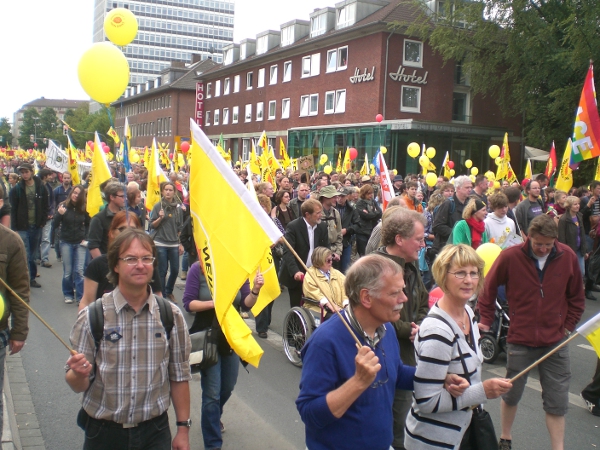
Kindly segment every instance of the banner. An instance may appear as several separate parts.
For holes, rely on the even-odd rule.
[[[58,147],[52,140],[49,140],[48,146],[46,150],[46,168],[62,173],[68,171],[69,167],[69,158],[66,152]]]
[[[600,118],[598,113],[594,83],[593,70],[593,64],[590,64],[581,95],[574,126],[572,141],[572,148],[569,166],[574,170],[581,161],[600,156]]]

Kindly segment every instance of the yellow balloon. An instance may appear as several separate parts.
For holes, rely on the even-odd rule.
[[[491,171],[487,171],[484,175],[488,180],[493,181],[495,180],[495,174]]]
[[[140,160],[140,156],[136,153],[131,154],[130,152],[130,158],[129,158],[132,163],[138,163]]]
[[[498,145],[492,145],[491,147],[490,145],[488,152],[489,152],[489,156],[493,159],[499,157],[500,153],[500,149]]]
[[[500,182],[496,181],[494,181],[494,189],[500,189],[501,185],[500,186]]]
[[[429,158],[425,155],[421,155],[419,159],[419,164],[423,167],[428,167],[430,162]]]
[[[476,252],[484,261],[484,276],[486,276],[492,266],[494,262],[500,254],[502,250],[497,244],[491,243],[486,243],[481,245],[477,248]]]
[[[475,182],[476,179],[474,175],[470,175],[469,178],[472,182],[472,183],[476,183]]]
[[[437,182],[438,178],[436,174],[432,172],[428,172],[425,178],[425,180],[426,184],[431,187],[435,186]]]
[[[495,159],[495,163],[498,167],[500,165],[502,160],[500,160],[502,159],[498,157],[496,158]]]
[[[386,154],[387,152],[387,148],[384,146],[380,146],[380,151],[382,154]]]
[[[436,153],[436,149],[432,147],[428,147],[430,148],[427,148],[425,153],[429,159],[433,159],[435,157]]]
[[[322,154],[320,157],[319,161],[320,165],[324,165],[328,160],[328,156],[326,154]]]
[[[415,142],[413,142],[408,145],[407,150],[408,154],[413,158],[415,158],[419,155],[420,151],[420,145]]]
[[[470,169],[471,168],[473,164],[471,160],[469,159],[467,159],[464,164],[467,169]]]
[[[112,44],[108,42],[95,43],[84,53],[79,62],[78,67],[78,77],[81,85],[87,94],[94,100],[102,104],[107,104],[117,100],[124,93],[129,81],[129,65],[122,51]]]
[[[323,170],[326,174],[330,174],[332,171],[332,166],[330,165],[326,165],[328,166],[325,166]]]
[[[393,171],[392,171],[395,177],[398,173],[397,169],[393,169]]]
[[[456,170],[452,169],[449,171],[451,177],[453,177],[455,175],[455,171]]]
[[[472,167],[471,169],[471,173],[473,176],[477,176],[479,172],[477,167]]]
[[[115,44],[121,46],[126,46],[134,40],[138,31],[138,25],[136,17],[129,9],[123,8],[117,8],[112,10],[106,15],[104,23],[104,31],[109,40]]]

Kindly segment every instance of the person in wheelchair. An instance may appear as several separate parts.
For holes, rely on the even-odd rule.
[[[304,279],[303,286],[303,295],[310,301],[304,301],[303,307],[321,314],[321,322],[325,321],[339,310],[343,309],[348,303],[348,298],[346,294],[344,286],[345,277],[339,270],[332,268],[333,258],[333,254],[331,250],[325,247],[316,247],[313,252],[311,258],[312,265],[308,270]],[[328,302],[328,299],[332,301],[333,305]]]

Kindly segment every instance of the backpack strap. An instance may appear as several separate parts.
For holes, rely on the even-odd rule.
[[[92,303],[88,307],[88,321],[90,328],[92,336],[93,336],[96,350],[97,354],[103,334],[104,318],[104,314],[102,304],[102,298],[99,298]]]
[[[174,320],[173,311],[171,306],[167,300],[163,298],[155,295],[155,298],[159,307],[160,314],[160,318],[166,333],[167,340],[170,340],[170,336],[174,325]]]

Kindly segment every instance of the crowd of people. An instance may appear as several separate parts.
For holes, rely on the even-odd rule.
[[[273,183],[250,177],[244,168],[233,168],[243,184],[253,183],[261,207],[281,231],[295,255],[280,241],[273,244],[272,253],[280,284],[288,292],[290,308],[302,306],[321,314],[321,324],[302,349],[303,369],[297,407],[306,427],[307,448],[405,449],[468,448],[472,408],[501,396],[502,418],[499,450],[511,449],[513,425],[527,376],[512,384],[509,379],[562,342],[574,330],[584,310],[586,299],[594,301],[599,288],[588,264],[600,240],[600,182],[567,193],[551,188],[544,174],[520,184],[503,182],[498,189],[483,176],[439,177],[436,186],[428,186],[419,174],[391,175],[395,197],[383,208],[379,176],[279,170]],[[200,371],[202,395],[201,426],[205,449],[223,447],[222,411],[236,384],[240,359],[232,350],[216,322],[214,304],[193,239],[186,170],[173,174],[160,186],[161,200],[150,206],[145,201],[147,170],[135,165],[130,173],[113,167],[113,177],[101,186],[105,205],[93,218],[86,211],[86,182],[73,186],[70,174],[43,169],[34,175],[33,166],[23,161],[0,185],[3,192],[0,213],[0,233],[7,233],[20,255],[19,281],[10,277],[24,299],[29,299],[29,288],[40,288],[38,267],[52,267],[49,256],[52,247],[63,267],[62,295],[66,304],[78,304],[79,314],[70,339],[77,352],[66,361],[66,380],[74,391],[84,393],[79,423],[86,433],[85,448],[116,448],[134,439],[144,443],[163,442],[155,448],[189,449],[190,405],[190,341],[182,310],[195,315],[190,333],[211,327],[218,331],[219,362]],[[566,347],[540,365],[543,405],[553,450],[563,448],[571,365]],[[508,303],[511,318],[506,378],[482,379],[479,337],[493,326],[496,298]],[[239,289],[234,305],[246,318],[265,283],[259,271]],[[26,311],[15,307],[12,329],[0,343],[19,351],[26,336]],[[594,415],[600,415],[600,373],[581,394]],[[484,280],[484,262],[476,249],[491,242],[503,249]],[[258,338],[268,338],[272,303],[254,318]],[[176,409],[177,433],[173,440],[165,422],[170,399]],[[94,335],[96,304],[100,305],[104,334]],[[178,277],[186,283],[180,309],[174,289]],[[444,295],[431,307],[429,291],[437,285]],[[0,259],[0,272],[18,263]],[[13,306],[12,295],[0,288]]]

